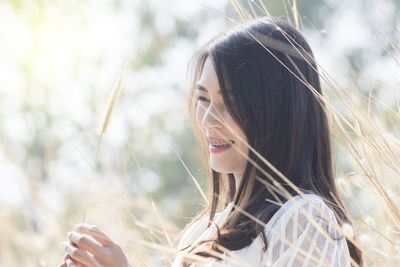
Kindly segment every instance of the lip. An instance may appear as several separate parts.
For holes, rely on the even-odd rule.
[[[211,141],[217,142],[220,141],[226,141],[228,140],[224,139],[213,137],[207,137],[207,138],[209,142],[209,148],[211,153],[219,153],[227,150],[231,148],[235,141],[229,140],[228,141],[232,143],[231,145],[222,147],[216,147],[211,144]]]
[[[209,148],[211,153],[219,153],[227,150],[231,148],[232,147],[231,145],[222,147],[215,147],[211,145],[211,142]]]

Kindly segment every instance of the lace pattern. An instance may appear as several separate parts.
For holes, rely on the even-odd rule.
[[[267,251],[263,250],[265,246],[260,235],[248,246],[244,248],[233,252],[232,260],[228,259],[224,262],[217,262],[220,264],[231,267],[243,265],[237,263],[239,258],[241,262],[245,262],[249,266],[288,266],[292,267],[315,266],[329,266],[346,267],[350,266],[350,257],[347,245],[346,239],[335,227],[336,219],[332,211],[323,201],[319,196],[312,194],[306,194],[305,197],[296,196],[285,202],[266,225],[265,230],[268,242]],[[207,229],[208,218],[205,217],[194,224],[185,232],[178,246],[178,250],[211,236],[215,234],[216,227],[212,225]],[[231,210],[234,203],[230,203],[224,211],[216,214],[214,221],[220,227]],[[181,266],[181,260],[187,250],[179,252],[172,266],[175,267]],[[214,266],[212,262],[207,264],[196,264],[196,266]],[[237,260],[235,264],[233,259]]]

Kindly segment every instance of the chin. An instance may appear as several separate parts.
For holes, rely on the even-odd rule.
[[[214,172],[215,171],[221,173],[225,173],[226,171],[226,169],[221,166],[217,164],[213,164],[211,161],[210,166]]]
[[[220,173],[231,173],[233,172],[233,168],[229,168],[228,166],[223,166],[220,164],[214,164],[211,161],[210,165],[213,170]]]

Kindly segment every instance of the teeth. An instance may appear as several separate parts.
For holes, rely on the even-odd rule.
[[[233,141],[223,142],[225,141],[211,141],[211,145],[214,146],[229,146],[233,144]]]

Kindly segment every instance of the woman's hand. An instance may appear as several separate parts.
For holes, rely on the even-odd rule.
[[[62,244],[66,253],[64,257],[64,262],[59,267],[75,266],[82,267],[109,267],[113,266],[130,267],[126,256],[119,245],[114,242],[103,232],[96,226],[85,224],[78,224],[73,228],[73,232],[69,232],[67,235],[67,240]],[[95,242],[82,234],[86,234],[92,237],[98,242]]]

